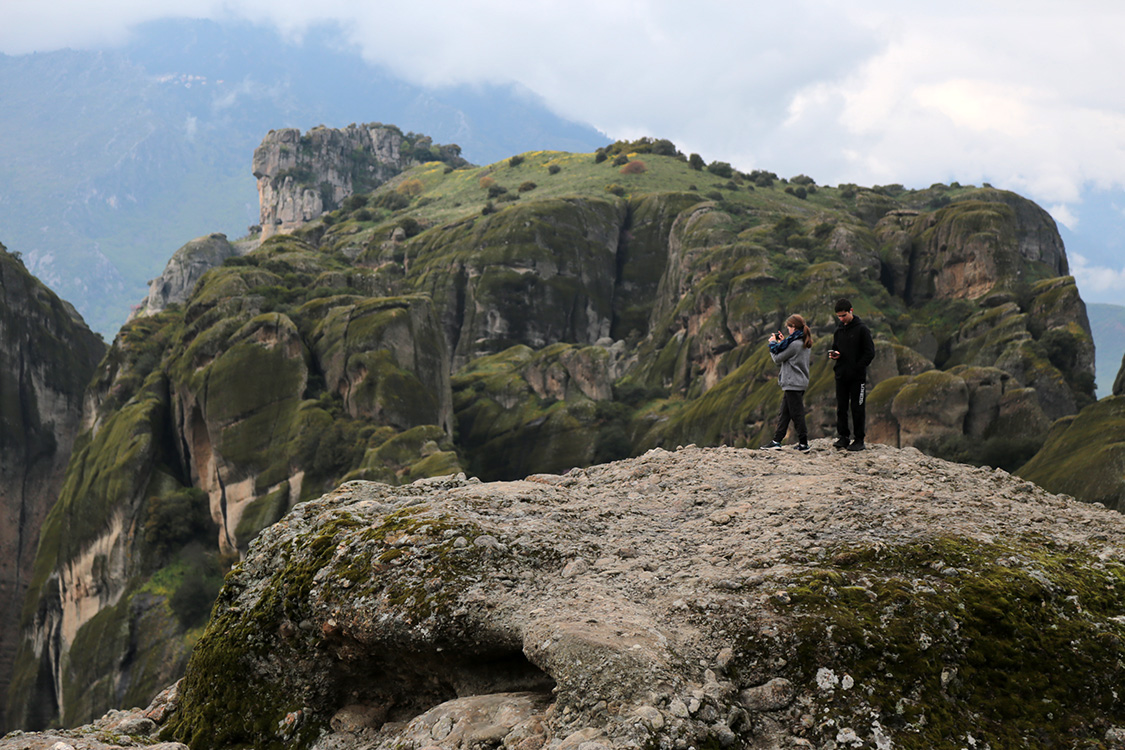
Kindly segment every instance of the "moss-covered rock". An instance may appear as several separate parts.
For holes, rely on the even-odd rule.
[[[1088,502],[1099,502],[1111,508],[1125,511],[1125,396],[1111,396],[1100,400],[1073,416],[1058,420],[1052,426],[1040,451],[1018,470],[1019,474],[1055,492],[1065,493]]]

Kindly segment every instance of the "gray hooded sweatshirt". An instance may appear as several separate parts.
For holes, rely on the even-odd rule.
[[[809,382],[809,372],[811,357],[811,348],[805,347],[803,338],[792,336],[775,345],[770,345],[770,355],[774,362],[780,364],[780,372],[777,380],[784,391],[802,391],[807,390]]]

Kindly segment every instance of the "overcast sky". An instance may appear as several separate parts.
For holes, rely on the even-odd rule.
[[[557,113],[598,128],[613,139],[650,135],[672,139],[681,149],[743,169],[768,168],[785,177],[808,173],[820,184],[904,184],[910,188],[951,181],[1008,188],[1038,201],[1062,224],[1080,233],[1083,209],[1093,194],[1114,202],[1118,228],[1125,234],[1125,92],[1119,78],[1125,63],[1125,3],[1114,0],[927,2],[904,0],[673,1],[669,0],[400,0],[175,0],[4,0],[0,5],[0,52],[10,54],[111,45],[124,40],[133,24],[165,17],[245,19],[273,26],[297,39],[311,24],[338,24],[342,43],[357,45],[367,59],[422,85],[516,82],[537,93]],[[1071,247],[1068,252],[1085,297],[1125,303],[1125,260],[1103,250],[1088,258]]]

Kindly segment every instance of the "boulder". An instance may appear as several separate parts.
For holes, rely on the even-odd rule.
[[[617,748],[694,746],[821,747],[842,740],[879,746],[950,746],[973,741],[1003,747],[1100,740],[1109,726],[1125,726],[1125,709],[1108,696],[1122,678],[1124,587],[1113,585],[1125,560],[1125,519],[1107,509],[1058,497],[1003,472],[951,464],[908,449],[873,446],[863,454],[840,454],[818,439],[811,453],[686,448],[570,472],[496,484],[449,476],[399,487],[354,481],[299,507],[261,535],[228,581],[193,657],[163,733],[200,750],[280,743],[296,748],[549,747]]]

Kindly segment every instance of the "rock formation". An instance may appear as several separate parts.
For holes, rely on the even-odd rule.
[[[1112,394],[1116,396],[1125,395],[1125,356],[1123,356],[1122,362],[1113,385]]]
[[[130,318],[155,314],[165,309],[171,304],[184,304],[188,299],[196,284],[207,271],[220,265],[228,258],[247,253],[254,246],[249,244],[240,249],[228,241],[225,234],[214,233],[191,241],[174,252],[160,276],[150,282],[149,296],[131,313]]]
[[[1084,309],[1048,216],[1018,195],[987,189],[936,186],[924,192],[803,186],[803,196],[738,173],[722,184],[642,141],[594,155],[536,152],[478,169],[424,163],[367,193],[354,192],[332,211],[204,273],[184,302],[130,322],[119,335],[90,391],[89,425],[43,534],[37,578],[24,618],[11,714],[23,728],[90,721],[110,707],[139,702],[178,675],[226,570],[248,552],[252,540],[294,507],[349,479],[395,484],[466,471],[486,481],[555,472],[685,444],[755,446],[772,430],[781,392],[764,341],[793,310],[811,319],[817,353],[806,398],[813,437],[833,433],[833,375],[823,352],[837,296],[849,296],[877,336],[870,428],[890,444],[1014,469],[1033,456],[1051,422],[1093,401],[1092,344]],[[374,126],[268,137],[256,160],[283,185],[308,166],[348,191],[362,188],[355,171],[341,167],[342,149],[364,140],[369,154],[380,153]],[[416,160],[442,153],[409,133],[396,148]],[[653,168],[624,175],[610,158],[640,154]]]
[[[836,452],[821,438],[810,453],[688,448],[522,481],[486,484],[462,476],[422,480],[404,487],[354,481],[297,508],[261,535],[228,581],[173,702],[164,696],[148,710],[130,713],[136,723],[160,713],[160,737],[188,743],[195,750],[273,745],[323,749],[599,748],[1040,747],[1080,743],[1118,748],[1125,734],[1125,707],[1115,697],[1125,655],[1125,519],[1118,513],[1048,493],[1003,471],[970,467],[880,445],[861,455]]]
[[[258,184],[263,241],[276,233],[289,233],[304,223],[338,207],[352,194],[369,192],[409,166],[427,161],[444,161],[457,165],[464,164],[459,147],[434,145],[428,136],[404,134],[396,127],[374,123],[338,129],[317,127],[302,135],[298,129],[288,128],[270,132],[254,152],[252,170]]]
[[[75,310],[28,273],[20,260],[0,246],[0,393],[3,397],[0,409],[0,549],[4,550],[0,560],[0,698],[6,698],[19,632],[19,613],[31,578],[41,524],[62,486],[62,478],[80,427],[84,389],[105,349],[104,343],[87,327]],[[0,709],[0,726],[5,722]]]

